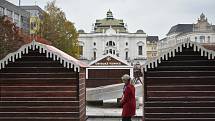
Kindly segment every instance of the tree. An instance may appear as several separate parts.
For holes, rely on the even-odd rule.
[[[23,42],[24,37],[24,33],[23,35],[21,30],[22,29],[20,29],[13,23],[9,20],[8,21],[7,16],[4,16],[0,17],[0,59],[7,55],[7,54],[16,50],[22,45],[23,45],[24,41]]]
[[[47,6],[45,7],[46,11],[43,15],[42,23],[40,29],[38,33],[44,38],[52,42],[52,45],[56,47],[74,57],[79,57],[78,48],[78,34],[75,28],[73,23],[67,20],[64,12],[59,8],[55,5],[56,1],[51,1],[53,2],[48,2]]]

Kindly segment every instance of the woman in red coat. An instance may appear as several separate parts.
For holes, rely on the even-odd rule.
[[[131,117],[135,115],[136,111],[136,107],[135,92],[135,87],[131,84],[131,80],[129,75],[126,74],[122,76],[122,81],[125,83],[123,91],[123,95],[121,101],[120,101],[123,108],[122,113],[122,121],[131,121]]]

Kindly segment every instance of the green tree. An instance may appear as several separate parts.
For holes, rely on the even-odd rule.
[[[57,2],[55,0],[53,1],[48,3],[45,8],[46,12],[43,15],[43,19],[41,23],[42,23],[40,29],[38,33],[44,38],[52,42],[53,46],[54,46],[74,57],[79,57],[78,47],[78,34],[75,27],[73,23],[67,20],[64,12],[54,4]]]

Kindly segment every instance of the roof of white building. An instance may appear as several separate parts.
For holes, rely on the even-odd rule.
[[[197,31],[195,30],[200,31],[198,30],[199,26],[201,29],[201,26],[206,26],[204,27],[208,29],[206,30],[200,30],[205,32],[207,31],[214,32],[215,32],[215,25],[210,24],[208,21],[208,20],[203,13],[202,13],[198,19],[196,24],[178,24],[172,27],[171,28],[167,34],[168,35],[176,33],[179,34],[187,33]]]
[[[171,28],[168,33],[167,35],[174,33],[186,33],[194,31],[193,30],[193,24],[178,24],[172,27]]]

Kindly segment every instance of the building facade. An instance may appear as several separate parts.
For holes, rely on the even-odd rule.
[[[107,17],[103,19],[96,20],[96,22],[94,25],[93,31],[89,33],[85,33],[84,30],[79,30],[79,35],[80,55],[81,53],[80,59],[88,63],[89,63],[107,54],[112,54],[132,64],[138,63],[143,64],[147,58],[146,49],[146,42],[147,34],[142,30],[137,30],[137,32],[133,33],[129,33],[127,29],[126,24],[122,21],[124,20],[116,19],[114,18],[112,12],[109,10],[107,13]]]
[[[159,39],[158,36],[147,36],[146,40],[147,50],[147,59],[150,60],[151,60],[157,57],[158,56],[157,45]]]
[[[36,6],[21,6],[21,8],[29,12],[30,12],[30,32],[31,36],[33,34],[37,34],[37,33],[40,28],[41,21],[43,17],[42,17],[44,12],[40,7],[35,5]]]
[[[215,25],[210,24],[204,14],[202,13],[200,16],[200,18],[198,18],[197,23],[191,24],[178,24],[172,27],[171,28],[165,38],[159,41],[158,46],[159,53],[162,53],[168,51],[168,49],[177,44],[188,40],[202,44],[210,44],[215,43]]]
[[[30,19],[30,13],[24,10],[18,6],[15,5],[5,0],[1,0],[0,3],[0,16],[7,16],[7,17],[11,22],[15,23],[17,27],[21,28],[25,33],[29,33],[30,31],[30,27],[29,23]]]

